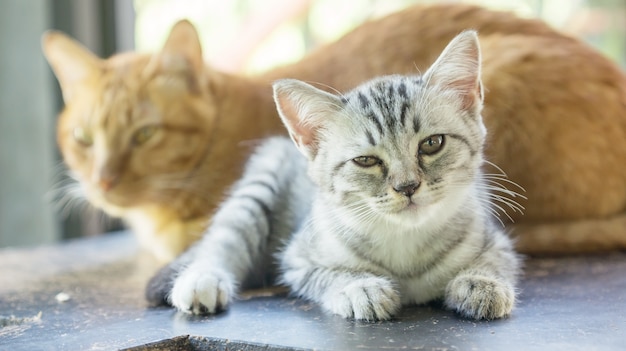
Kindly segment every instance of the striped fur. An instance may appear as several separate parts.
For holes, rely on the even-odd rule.
[[[281,80],[274,84],[275,98],[280,115],[303,158],[283,139],[269,139],[253,156],[245,174],[216,215],[209,231],[201,243],[176,262],[183,268],[173,284],[170,302],[179,309],[193,313],[215,312],[227,305],[240,283],[264,283],[265,276],[277,272],[270,257],[275,254],[279,263],[280,281],[289,286],[295,294],[318,303],[326,310],[344,317],[368,320],[389,319],[404,304],[422,303],[443,297],[447,306],[470,318],[500,318],[508,315],[514,306],[516,278],[519,264],[511,243],[500,227],[491,222],[487,189],[480,170],[486,132],[480,114],[482,106],[482,88],[480,82],[480,56],[475,32],[465,32],[453,40],[424,77],[388,76],[372,80],[341,96],[335,96],[296,80]]]
[[[277,137],[266,140],[252,155],[241,179],[234,185],[230,195],[217,211],[207,232],[200,241],[158,273],[149,283],[146,292],[147,299],[153,304],[168,303],[183,311],[196,314],[214,313],[226,307],[239,288],[265,286],[275,283],[276,262],[273,255],[304,220],[310,210],[313,194],[313,186],[306,174],[306,161],[287,138]]]

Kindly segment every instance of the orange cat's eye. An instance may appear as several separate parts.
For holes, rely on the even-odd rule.
[[[139,145],[143,144],[149,140],[156,132],[158,128],[157,126],[145,126],[136,131],[134,135],[133,136],[133,144],[135,145]]]
[[[364,167],[371,167],[382,163],[382,161],[376,157],[372,156],[361,156],[354,158],[352,161],[359,166]]]
[[[73,136],[76,141],[80,144],[84,146],[91,146],[93,143],[93,139],[91,135],[91,134],[81,127],[75,127],[73,131]]]

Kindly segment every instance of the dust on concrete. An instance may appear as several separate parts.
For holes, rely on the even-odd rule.
[[[32,317],[27,317],[5,316],[0,315],[0,338],[4,337],[8,337],[20,335],[30,328],[34,325],[41,323],[42,315],[41,310],[38,314]]]

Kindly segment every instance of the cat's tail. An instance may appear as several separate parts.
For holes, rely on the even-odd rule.
[[[578,254],[621,250],[626,252],[626,212],[614,216],[602,219],[585,219],[581,220],[546,223],[524,224],[514,224],[512,233],[516,240],[516,247],[519,252],[532,256]]]

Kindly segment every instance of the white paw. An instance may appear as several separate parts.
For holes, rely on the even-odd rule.
[[[513,286],[510,284],[494,278],[482,275],[466,274],[461,274],[448,283],[445,294],[445,302],[448,307],[455,310],[463,316],[476,319],[494,319],[506,317],[511,313],[515,302],[515,292]]]
[[[235,285],[232,279],[228,273],[216,270],[210,270],[202,271],[195,269],[186,269],[180,276],[176,278],[170,297],[170,301],[172,305],[181,311],[193,314],[213,314],[225,309],[229,303],[235,291]]]
[[[377,320],[385,320],[390,319],[400,306],[400,298],[398,293],[394,288],[392,283],[386,279],[377,277],[361,278],[344,286],[338,291],[330,292],[323,304],[326,309],[345,318],[351,318],[370,321]]]

